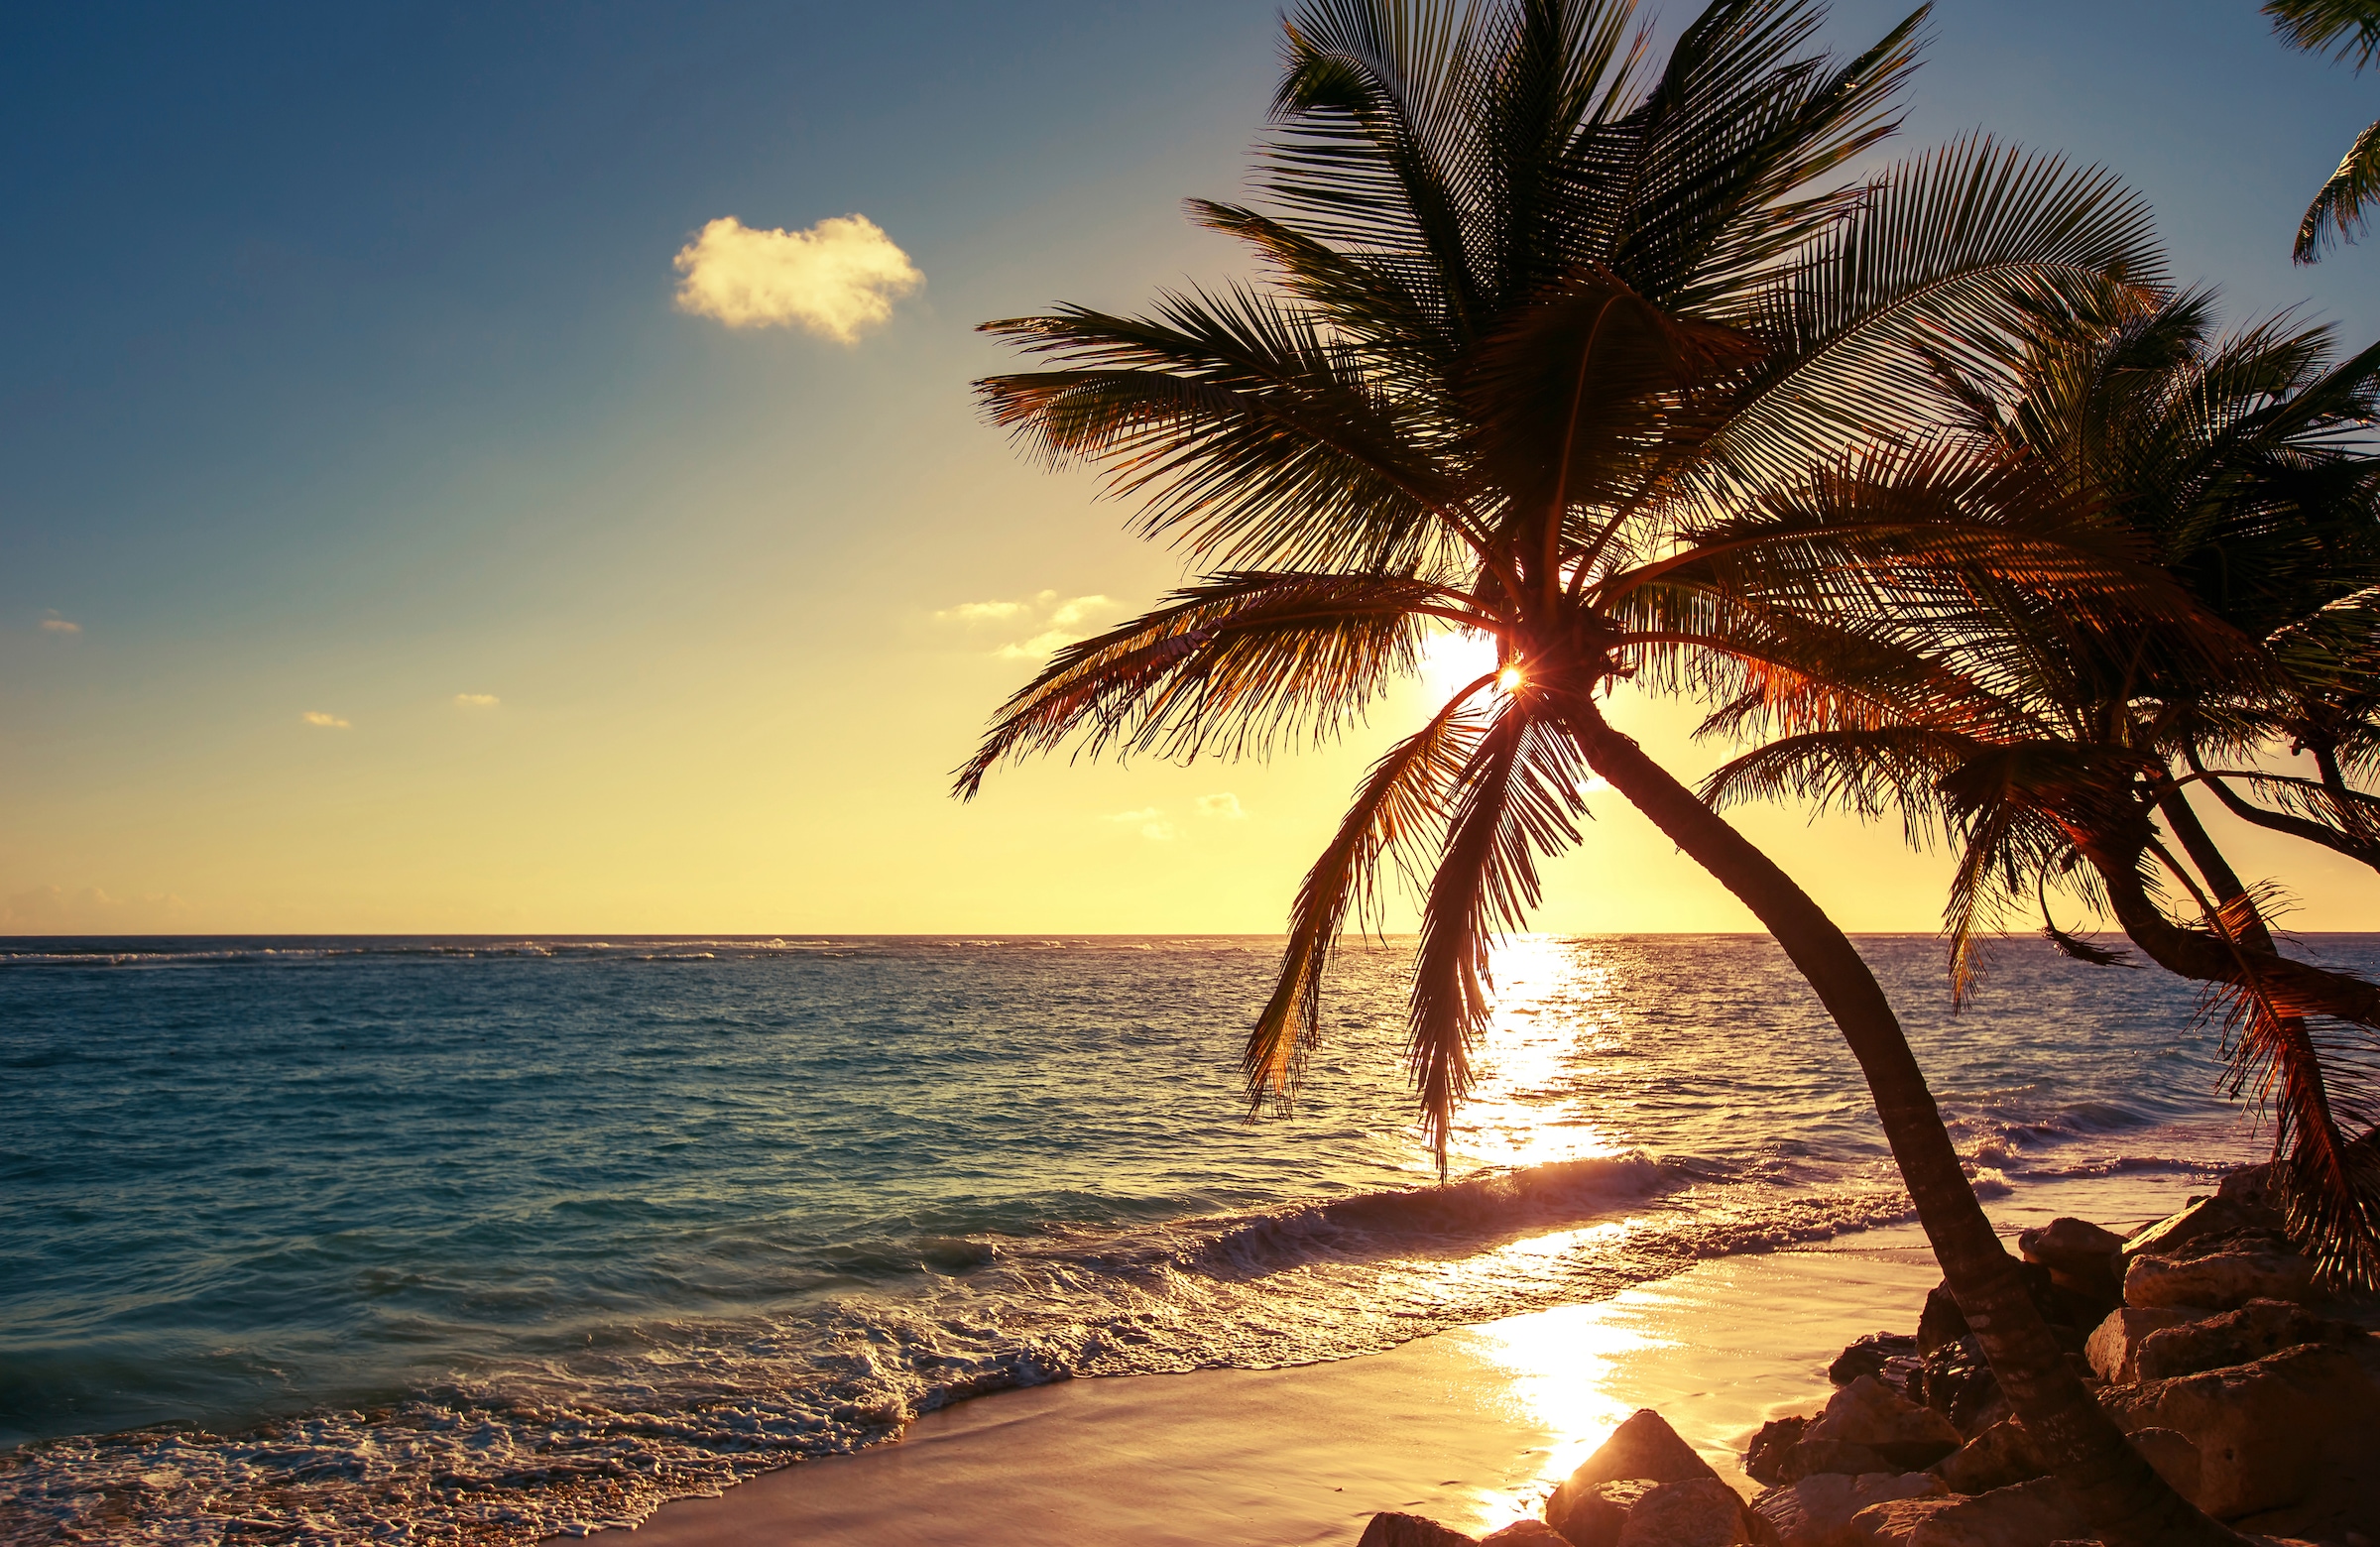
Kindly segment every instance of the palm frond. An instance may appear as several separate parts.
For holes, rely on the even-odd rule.
[[[1267,1105],[1284,1114],[1294,1102],[1307,1056],[1319,1041],[1323,986],[1330,959],[1351,919],[1360,924],[1376,919],[1375,876],[1380,860],[1444,826],[1447,792],[1470,765],[1488,721],[1472,701],[1494,677],[1489,673],[1461,690],[1421,729],[1374,763],[1329,846],[1308,873],[1299,892],[1275,988],[1246,1042],[1242,1063],[1252,1115]]]
[[[2351,245],[2366,227],[2368,209],[2380,200],[2380,121],[2363,130],[2309,205],[2293,246],[2293,260],[2301,265],[2319,262],[2325,244],[2332,239]]]
[[[2380,0],[2267,0],[2262,13],[2273,18],[2276,32],[2292,47],[2315,53],[2336,50],[2333,57],[2340,61],[2352,60],[2358,70],[2369,64],[2380,50]]]
[[[1461,594],[1410,575],[1226,573],[1175,592],[1167,605],[1058,653],[1046,668],[1003,705],[975,756],[957,772],[954,793],[972,799],[989,771],[1003,762],[1051,751],[1079,735],[1082,755],[1144,752],[1171,758],[1261,751],[1285,735],[1334,736],[1395,677],[1415,671],[1423,635],[1435,620],[1470,627],[1492,627],[1462,610]]]
[[[1425,1133],[1444,1173],[1454,1108],[1471,1087],[1471,1053],[1489,1016],[1489,949],[1496,934],[1523,928],[1540,897],[1537,859],[1575,843],[1585,770],[1576,742],[1553,721],[1538,717],[1525,698],[1509,698],[1463,771],[1441,858],[1424,899],[1410,1004],[1410,1055]]]

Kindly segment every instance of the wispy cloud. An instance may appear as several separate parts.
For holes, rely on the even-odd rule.
[[[1151,806],[1105,816],[1104,820],[1116,824],[1135,827],[1142,837],[1155,841],[1169,841],[1175,836],[1175,829],[1165,817],[1161,808]]]
[[[41,886],[0,898],[0,933],[116,933],[170,928],[184,922],[188,905],[178,895],[160,892],[120,897],[95,887],[68,888]]]
[[[1199,796],[1195,803],[1200,816],[1217,817],[1232,820],[1239,820],[1245,818],[1246,813],[1236,793],[1227,791]]]
[[[454,703],[461,707],[476,709],[496,707],[500,702],[499,696],[492,694],[463,692],[454,695]]]
[[[755,229],[732,216],[711,220],[673,261],[682,276],[675,301],[683,311],[715,318],[731,328],[793,326],[849,345],[862,331],[889,320],[895,300],[924,285],[924,276],[883,230],[864,215],[825,218],[806,230]]]
[[[300,722],[311,727],[338,729],[342,730],[352,728],[349,720],[328,712],[309,710],[300,713]]]
[[[39,625],[44,631],[56,634],[69,636],[79,635],[82,631],[80,625],[61,616],[54,610],[46,614]]]
[[[996,624],[1034,630],[1027,637],[1004,642],[989,653],[1008,659],[1038,659],[1083,638],[1083,626],[1103,614],[1117,610],[1119,604],[1104,595],[1093,594],[1061,599],[1055,590],[1045,590],[1030,598],[962,603],[934,614],[936,621],[974,628]]]

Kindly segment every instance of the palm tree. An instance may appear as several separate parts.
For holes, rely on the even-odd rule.
[[[2268,892],[2243,883],[2188,802],[2187,784],[2202,780],[2237,810],[2347,850],[2368,795],[2341,787],[2335,756],[2319,781],[2248,772],[2239,778],[2299,795],[2298,813],[2252,807],[2202,757],[2255,754],[2277,738],[2372,740],[2373,582],[2380,579],[2380,464],[2351,443],[2380,414],[2380,347],[2331,366],[2329,332],[2274,319],[2220,342],[2212,337],[2210,296],[2111,293],[2098,312],[2047,314],[1995,359],[1940,360],[1943,390],[1964,431],[1955,454],[2034,477],[2089,526],[2121,529],[2192,593],[2197,619],[2113,619],[1983,586],[1956,616],[1891,607],[1903,680],[1921,663],[1939,673],[1924,699],[1899,698],[1858,724],[1818,723],[1772,700],[1729,717],[1727,729],[1787,732],[1712,774],[1704,793],[1715,802],[1792,794],[1876,814],[1896,806],[1913,828],[1945,832],[1961,850],[1947,917],[1955,992],[1964,992],[1977,936],[2011,899],[2038,898],[2050,937],[2076,956],[2110,961],[2048,920],[2047,888],[2079,883],[2160,966],[2214,988],[2237,1060],[2234,1081],[2271,1096],[2295,1230],[2338,1279],[2380,1283],[2380,1160],[2354,1138],[2380,1116],[2380,1073],[2371,1056],[2380,986],[2285,954],[2270,931]],[[1891,521],[1926,474],[1885,462],[1820,479],[1733,528],[1807,522],[1820,504],[1831,522]],[[2176,922],[2161,903],[2170,887],[2197,922]],[[1838,676],[1818,689],[1823,704],[1856,685]],[[2029,485],[2013,475],[2006,491],[2025,505]],[[2171,830],[2179,855],[2154,830],[2156,817]]]
[[[2305,265],[2319,261],[2323,243],[2332,236],[2350,243],[2365,225],[2367,206],[2380,199],[2380,121],[2362,131],[2308,208],[2293,246],[2294,261]],[[2380,51],[2380,0],[2268,0],[2262,11],[2275,19],[2276,30],[2289,45],[2311,52],[2335,51],[2335,60],[2351,60],[2358,73]]]
[[[2145,211],[2108,178],[1969,140],[1863,184],[1818,185],[1890,131],[1922,12],[1841,67],[1805,52],[1823,13],[1807,0],[1718,0],[1654,67],[1624,0],[1520,0],[1461,7],[1404,0],[1307,0],[1290,22],[1260,207],[1197,201],[1195,217],[1251,245],[1265,283],[1168,296],[1143,317],[1073,307],[986,326],[1054,366],[980,383],[990,414],[1058,460],[1092,460],[1142,507],[1142,531],[1184,542],[1205,572],[1149,614],[1063,652],[1005,706],[957,785],[968,796],[1002,761],[1074,742],[1089,752],[1232,755],[1335,733],[1412,666],[1434,631],[1469,630],[1493,640],[1499,661],[1378,761],[1299,893],[1277,987],[1245,1051],[1252,1103],[1287,1103],[1321,1029],[1321,984],[1341,932],[1367,915],[1379,866],[1392,856],[1424,876],[1409,1048],[1425,1126],[1441,1155],[1488,1006],[1490,939],[1527,921],[1542,860],[1575,843],[1584,775],[1598,774],[1749,905],[1812,984],[1855,1054],[1932,1244],[2010,1399],[2111,1542],[2237,1541],[2167,1488],[2099,1412],[2049,1336],[1973,1194],[1889,1004],[1848,940],[1787,875],[1604,718],[1596,694],[1636,671],[1746,686],[1818,637],[1750,592],[1766,577],[1822,591],[1846,562],[1971,568],[2016,585],[2081,578],[2129,606],[2165,606],[2162,583],[2119,557],[1922,511],[1900,527],[1777,534],[1716,549],[1682,542],[1686,521],[1866,433],[1907,428],[1920,335],[1986,335],[2021,312],[2158,271]]]

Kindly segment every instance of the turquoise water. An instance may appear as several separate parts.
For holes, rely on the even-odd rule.
[[[1248,1125],[1236,1083],[1237,1041],[1266,992],[1271,940],[254,940],[0,941],[0,1540],[511,1540],[638,1518],[664,1497],[891,1434],[914,1412],[983,1391],[1065,1376],[1342,1358],[1459,1322],[1606,1293],[1696,1259],[1896,1219],[1904,1211],[1848,1058],[1771,943],[1739,936],[1518,941],[1499,958],[1499,1016],[1447,1187],[1433,1186],[1400,1074],[1402,948],[1351,953],[1332,1000],[1332,1032],[1294,1118]],[[1861,941],[1894,994],[1985,1192],[2091,1169],[2206,1170],[2247,1152],[2187,989],[2157,973],[2092,969],[2014,944],[1971,1012],[1949,1017],[1933,940]],[[2311,947],[2345,964],[2380,966],[2380,940],[2327,936]],[[1514,1243],[1614,1219],[1558,1250],[1509,1251]]]

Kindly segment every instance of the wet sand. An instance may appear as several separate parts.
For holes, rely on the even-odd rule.
[[[634,1547],[910,1546],[965,1540],[976,1547],[1042,1547],[1052,1541],[1118,1541],[1140,1547],[1280,1547],[1353,1542],[1373,1511],[1406,1509],[1479,1533],[1534,1512],[1546,1492],[1633,1409],[1652,1406],[1748,1495],[1739,1451],[1768,1417],[1813,1410],[1830,1390],[1823,1370],[1844,1345],[1867,1331],[1909,1329],[1939,1272],[1919,1230],[1903,1225],[1805,1248],[1713,1260],[1610,1298],[1450,1331],[1384,1353],[1321,1366],[1072,1381],[976,1400],[919,1419],[900,1441],[849,1456],[798,1463],[713,1497],[670,1502],[634,1533]],[[2120,1228],[2180,1207],[2186,1188],[2167,1177],[2144,1182],[2036,1185],[1987,1205],[2005,1233],[2070,1212]]]

